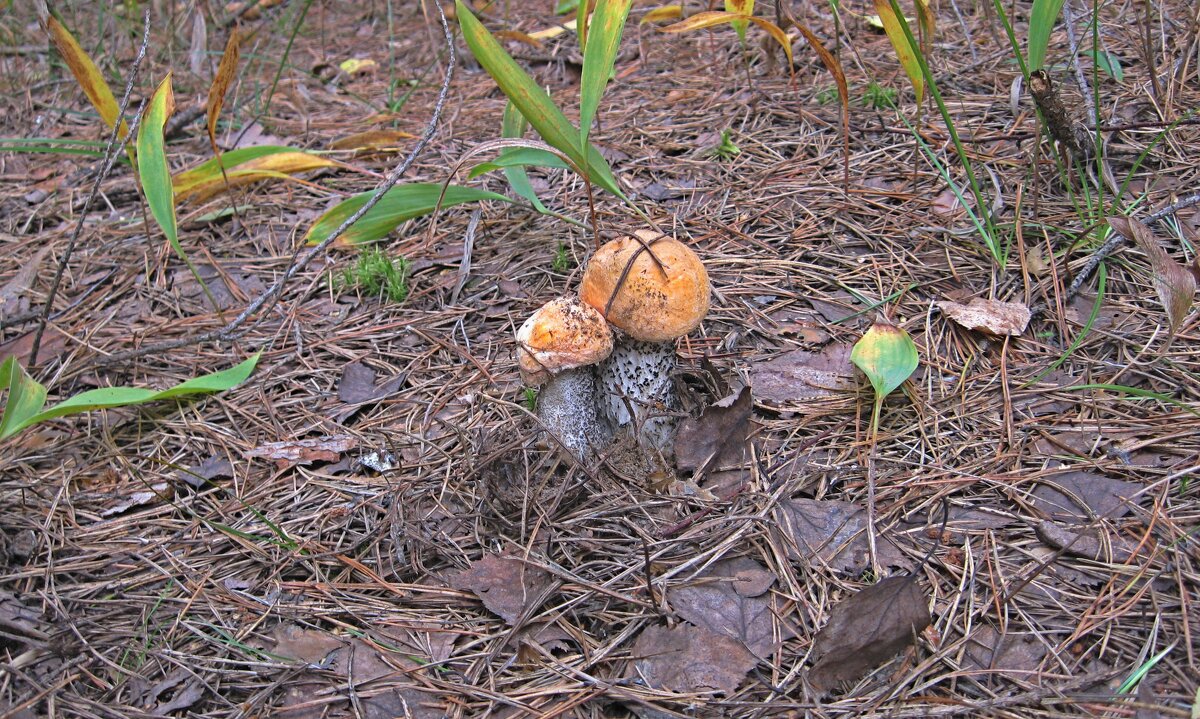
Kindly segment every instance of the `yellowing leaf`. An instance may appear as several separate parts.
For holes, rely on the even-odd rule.
[[[216,141],[216,125],[223,106],[225,96],[235,76],[240,55],[240,41],[238,29],[232,28],[207,97],[207,132],[214,155],[218,155],[219,151]]]
[[[919,360],[916,346],[905,331],[880,318],[854,346],[851,353],[851,362],[864,372],[875,390],[877,403],[901,385],[917,367]]]
[[[564,23],[547,28],[542,30],[529,33],[528,37],[539,41],[553,38],[561,35],[568,30],[574,31],[577,27],[577,21],[573,19]]]
[[[681,17],[683,9],[681,5],[667,5],[652,9],[646,13],[639,22],[639,25],[651,22],[658,22],[677,19]]]
[[[109,86],[101,73],[90,57],[81,47],[70,32],[50,13],[43,18],[43,26],[74,77],[107,126],[111,129],[118,120],[119,106]],[[124,139],[129,133],[127,124],[121,119],[120,139]]]
[[[145,110],[137,138],[137,163],[139,178],[152,215],[181,259],[187,259],[178,239],[172,184],[165,153],[163,130],[167,119],[174,110],[175,104],[171,81],[170,72],[158,85]]]
[[[294,174],[343,165],[331,159],[298,151],[287,151],[256,158],[237,165],[236,169],[230,168],[227,172],[230,187],[246,185],[263,179],[285,179]],[[227,189],[219,168],[209,167],[209,171],[182,173],[173,180],[178,203],[189,199],[203,201]]]
[[[495,33],[495,37],[507,40],[511,40],[523,43],[539,49],[545,46],[540,39],[536,38],[529,34],[514,30],[500,30]]]
[[[762,18],[741,14],[716,11],[708,11],[695,14],[682,21],[661,29],[662,32],[679,33],[712,27],[721,24],[742,21],[752,22],[764,30],[782,47],[787,58],[789,68],[793,67],[794,63],[790,40],[784,31],[775,24]]]
[[[348,75],[360,75],[373,72],[377,69],[378,65],[373,59],[361,59],[353,58],[345,60],[339,64],[339,69],[344,73]]]
[[[632,0],[597,0],[589,40],[584,51],[584,60],[580,88],[580,147],[587,147],[590,128],[612,72],[627,16],[632,5]]]
[[[901,23],[906,21],[898,16],[893,10],[890,0],[874,0],[874,4],[885,31],[894,49],[901,64],[909,78],[914,90],[918,104],[922,103],[925,87],[925,82],[920,61],[917,55],[917,49],[910,44]]]
[[[755,2],[752,0],[725,0],[724,5],[726,12],[744,15],[753,15]],[[740,40],[744,45],[746,32],[749,23],[747,20],[735,20],[730,23],[734,28]]]
[[[914,0],[921,34],[919,39],[922,53],[928,58],[930,54],[936,30],[935,17],[929,5],[929,0]]]
[[[410,133],[392,130],[369,130],[349,135],[333,141],[329,146],[331,150],[355,150],[374,151],[388,149],[394,149],[404,144],[405,140],[413,139],[417,136]]]

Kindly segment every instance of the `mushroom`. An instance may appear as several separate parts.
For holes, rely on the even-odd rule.
[[[596,396],[596,375],[594,366],[609,356],[613,347],[612,332],[599,312],[574,297],[561,297],[545,304],[521,325],[517,333],[519,366],[523,380],[530,386],[541,386],[537,400],[537,415],[547,430],[579,461],[594,458],[611,440],[611,431],[599,412]]]
[[[671,374],[677,362],[674,340],[696,329],[708,311],[710,288],[706,270],[697,255],[681,242],[656,232],[641,229],[632,237],[626,236],[606,243],[592,256],[582,279],[580,297],[583,302],[601,311],[609,322],[619,330],[613,352],[599,369],[602,412],[615,430],[633,424],[639,445],[671,454],[676,420],[673,414],[680,406]]]

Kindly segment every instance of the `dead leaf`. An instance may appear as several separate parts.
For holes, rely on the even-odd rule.
[[[757,663],[755,656],[738,641],[707,629],[689,624],[680,624],[675,627],[651,626],[641,632],[632,649],[634,662],[626,676],[633,678],[642,678],[649,686],[684,693],[707,689],[733,693],[744,677]]]
[[[1010,674],[1031,674],[1037,671],[1048,650],[1045,644],[1032,633],[1011,633],[1003,634],[991,626],[984,625],[977,628],[965,642],[962,664],[963,671],[992,672]]]
[[[942,217],[951,217],[962,214],[964,207],[952,188],[947,187],[932,199],[930,209],[933,214]]]
[[[1063,550],[1065,554],[1104,563],[1126,563],[1133,555],[1137,548],[1135,544],[1121,537],[1109,535],[1103,542],[1097,535],[1099,529],[1089,526],[1071,528],[1048,520],[1044,520],[1035,525],[1035,533],[1042,542],[1056,550]]]
[[[18,270],[0,289],[0,317],[10,317],[28,310],[29,306],[28,300],[24,298],[25,293],[30,289],[42,262],[51,249],[50,245],[46,244],[29,260],[21,263]]]
[[[369,130],[349,135],[331,142],[329,146],[331,150],[353,150],[362,152],[397,151],[409,140],[417,138],[413,134],[401,131],[389,130]]]
[[[229,459],[221,455],[212,455],[199,464],[186,470],[180,469],[175,476],[194,488],[198,488],[215,479],[233,479],[233,468]]]
[[[851,345],[843,343],[829,345],[817,352],[794,350],[754,367],[751,372],[751,385],[757,399],[761,402],[777,406],[826,397],[855,388],[854,369],[850,361]]]
[[[125,494],[117,494],[112,497],[108,507],[104,508],[98,513],[101,518],[107,518],[122,514],[131,510],[162,501],[166,501],[173,497],[173,489],[168,482],[160,482],[150,485],[149,489]]]
[[[300,464],[308,465],[318,461],[329,462],[337,461],[341,454],[357,447],[357,439],[348,435],[334,435],[328,437],[268,443],[246,451],[246,457],[259,457],[273,460],[280,469]]]
[[[744,466],[747,457],[748,439],[752,424],[750,420],[753,404],[750,387],[743,387],[737,395],[732,395],[706,408],[698,419],[687,418],[682,421],[678,429],[675,445],[677,467],[682,470],[695,472],[698,476],[713,470],[729,469]]]
[[[456,588],[472,591],[481,601],[487,609],[514,626],[525,613],[542,602],[553,583],[552,575],[515,556],[487,555],[453,578],[450,583]]]
[[[737,640],[760,659],[768,659],[778,646],[775,630],[773,603],[767,591],[776,582],[776,576],[765,567],[748,556],[719,561],[689,584],[672,590],[670,594],[671,605],[680,616],[696,625]],[[793,634],[785,625],[780,628],[779,640],[789,638]]]
[[[1167,341],[1168,346],[1191,308],[1198,282],[1188,268],[1174,260],[1161,245],[1149,227],[1140,221],[1120,216],[1108,217],[1109,225],[1118,233],[1132,239],[1147,256],[1150,263],[1155,290],[1167,314],[1169,330]]]
[[[1131,511],[1127,499],[1141,489],[1140,485],[1084,471],[1068,471],[1051,477],[1040,478],[1038,486],[1031,491],[1031,502],[1034,508],[1054,520],[1083,522],[1102,515],[1110,519],[1123,517]]]
[[[271,715],[283,719],[316,719],[352,711],[348,682],[353,682],[357,701],[361,703],[363,716],[372,719],[411,717],[415,719],[440,719],[446,715],[446,709],[437,696],[421,689],[409,675],[421,670],[421,665],[406,652],[383,652],[361,639],[343,639],[322,631],[305,629],[291,625],[280,625],[275,631],[267,648],[273,654],[304,663],[308,671],[287,684],[282,696],[282,706],[276,707]],[[335,694],[346,698],[340,703],[311,702],[312,698],[332,683],[336,688]],[[310,673],[320,669],[320,674]]]
[[[1031,314],[1027,306],[1021,303],[1005,302],[997,300],[974,298],[966,305],[949,301],[943,301],[936,303],[944,314],[958,324],[968,329],[981,331],[996,336],[1018,336],[1024,332],[1030,320]]]
[[[887,577],[835,606],[827,623],[814,640],[815,665],[808,676],[817,689],[830,690],[840,682],[855,681],[914,642],[916,638],[931,622],[927,601],[914,576]]]
[[[338,385],[338,399],[345,403],[356,405],[381,399],[393,395],[404,383],[407,375],[399,375],[387,380],[381,384],[377,384],[378,373],[360,361],[355,361],[344,366]]]
[[[868,541],[865,533],[866,521],[866,509],[850,502],[792,499],[780,503],[774,515],[776,522],[795,543],[795,556],[801,560],[824,562],[834,571],[852,575],[858,574],[870,567]],[[879,564],[885,567],[908,567],[911,563],[894,544],[885,538],[876,536],[876,551]]]
[[[0,345],[0,358],[11,356],[15,357],[22,366],[28,368],[31,364],[42,365],[59,356],[66,351],[68,336],[52,325],[48,325],[43,333],[41,345],[38,350],[37,360],[31,363],[30,358],[35,331],[30,331]]]
[[[52,627],[44,621],[40,612],[28,606],[14,594],[6,591],[0,591],[0,629],[7,640],[18,640],[22,645],[30,642],[39,643],[47,641]]]

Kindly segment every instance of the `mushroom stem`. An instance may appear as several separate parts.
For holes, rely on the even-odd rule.
[[[673,445],[677,421],[673,413],[680,407],[671,374],[677,359],[673,342],[655,342],[635,340],[628,336],[621,336],[615,344],[613,352],[600,368],[600,401],[605,418],[616,431],[632,424],[639,446],[657,449],[667,455],[673,454]]]
[[[577,460],[586,461],[594,459],[611,441],[612,431],[598,410],[596,378],[592,366],[563,371],[552,376],[539,391],[537,401],[537,415],[545,427]]]

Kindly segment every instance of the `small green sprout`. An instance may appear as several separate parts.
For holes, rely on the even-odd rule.
[[[731,129],[726,129],[721,132],[721,142],[708,150],[708,155],[720,160],[729,160],[740,154],[741,150],[731,139]]]
[[[360,254],[354,264],[342,270],[340,274],[331,276],[331,284],[335,292],[342,292],[353,289],[359,291],[367,296],[376,297],[400,304],[407,296],[410,264],[405,258],[393,258],[378,247],[371,247]]]
[[[833,85],[823,87],[817,91],[815,98],[818,103],[823,106],[832,104],[838,102],[839,98],[837,87]]]
[[[864,105],[874,109],[879,110],[895,107],[898,97],[898,91],[893,88],[885,88],[876,82],[872,81],[865,88],[862,100]]]
[[[563,274],[569,271],[574,264],[568,250],[566,243],[560,243],[557,249],[554,257],[552,261],[552,270],[557,273]]]
[[[528,387],[524,389],[524,399],[527,409],[532,412],[536,411],[536,405],[538,393],[535,388]]]

